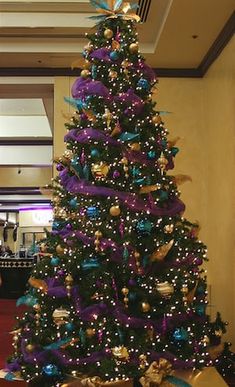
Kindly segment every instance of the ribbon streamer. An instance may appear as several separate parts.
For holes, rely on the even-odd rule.
[[[95,7],[97,12],[101,14],[102,15],[96,16],[91,16],[90,18],[95,20],[102,21],[109,18],[115,18],[120,17],[125,20],[133,20],[137,22],[139,22],[141,18],[137,15],[133,13],[129,13],[129,15],[127,12],[132,9],[135,9],[139,6],[135,4],[130,4],[130,2],[123,2],[123,0],[107,0],[106,2],[103,0],[90,0],[91,4]]]

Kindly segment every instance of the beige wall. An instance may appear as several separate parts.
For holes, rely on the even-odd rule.
[[[7,187],[33,187],[37,186],[41,187],[51,183],[52,172],[52,168],[46,168],[48,167],[42,168],[21,168],[21,172],[22,173],[18,174],[18,168],[6,168],[2,167],[0,170],[0,188]]]
[[[211,67],[203,79],[165,78],[160,79],[155,97],[157,102],[157,109],[172,112],[164,116],[165,126],[170,130],[169,138],[180,137],[178,144],[180,151],[176,158],[176,166],[172,174],[182,173],[190,175],[193,183],[187,183],[179,188],[182,192],[181,198],[186,204],[185,217],[192,221],[199,221],[201,228],[200,238],[208,245],[208,256],[210,261],[205,267],[208,271],[208,278],[211,306],[208,311],[213,317],[217,310],[221,311],[224,319],[230,322],[228,337],[235,343],[235,334],[233,322],[235,318],[235,304],[234,289],[235,275],[234,264],[235,254],[234,250],[235,208],[234,186],[235,180],[234,164],[235,160],[234,95],[235,37],[227,46]],[[63,97],[70,94],[70,89],[74,79],[66,77],[55,79],[55,147],[54,154],[57,156],[61,155],[64,149],[63,137],[66,131],[64,127],[65,118],[63,118],[61,112],[68,113],[73,111],[63,101]]]

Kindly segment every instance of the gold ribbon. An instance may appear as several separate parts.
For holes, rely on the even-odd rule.
[[[160,358],[159,361],[155,361],[150,365],[148,369],[145,373],[143,377],[140,378],[140,382],[143,387],[151,387],[160,386],[166,376],[170,375],[172,370],[172,366],[170,362],[164,358]]]
[[[129,20],[133,19],[137,22],[141,21],[140,20],[140,17],[137,15],[133,13],[131,13],[127,14],[127,13],[131,8],[130,2],[122,2],[119,8],[115,9],[115,5],[116,1],[114,0],[107,0],[107,4],[109,9],[101,8],[96,8],[96,11],[106,16],[108,17],[106,18],[116,18],[119,16],[120,16],[125,20]]]

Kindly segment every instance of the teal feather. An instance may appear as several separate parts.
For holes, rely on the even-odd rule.
[[[17,301],[16,304],[17,307],[24,304],[24,305],[31,306],[35,305],[38,302],[36,298],[28,294],[28,295],[21,296]]]
[[[104,1],[94,0],[90,0],[90,2],[95,8],[99,8],[107,10],[110,10],[108,6]]]
[[[122,4],[123,0],[116,0],[114,7],[114,9],[115,11],[120,8],[120,7]]]
[[[8,372],[4,377],[4,379],[9,381],[13,381],[15,378],[14,374],[10,372]]]
[[[49,345],[43,347],[43,349],[48,350],[54,350],[59,349],[62,345],[66,344],[71,341],[71,338],[65,338],[67,339],[60,340],[56,342]]]

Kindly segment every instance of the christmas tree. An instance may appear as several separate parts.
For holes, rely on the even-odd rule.
[[[212,324],[206,312],[207,300],[207,285],[202,264],[206,257],[206,247],[198,238],[199,226],[183,218],[185,206],[179,198],[178,185],[188,178],[171,174],[178,149],[175,140],[170,140],[162,119],[162,113],[156,110],[152,95],[157,82],[156,76],[139,52],[138,37],[134,26],[139,17],[132,13],[130,4],[120,0],[112,1],[90,0],[99,13],[97,31],[88,35],[89,42],[83,52],[83,69],[72,87],[72,97],[65,98],[74,108],[74,114],[66,125],[68,131],[65,137],[67,148],[63,156],[57,162],[58,175],[53,184],[54,221],[43,247],[43,258],[31,274],[28,291],[17,303],[27,303],[29,308],[22,319],[18,320],[14,338],[15,351],[9,362],[9,368],[14,371],[20,370],[23,379],[30,380],[41,375],[44,379],[44,385],[53,385],[67,374],[90,378],[97,377],[97,382],[130,379],[144,386],[151,382],[158,386],[165,377],[174,385],[174,380],[169,376],[171,368],[201,368],[212,364],[225,348],[220,339],[226,328],[219,315]]]

